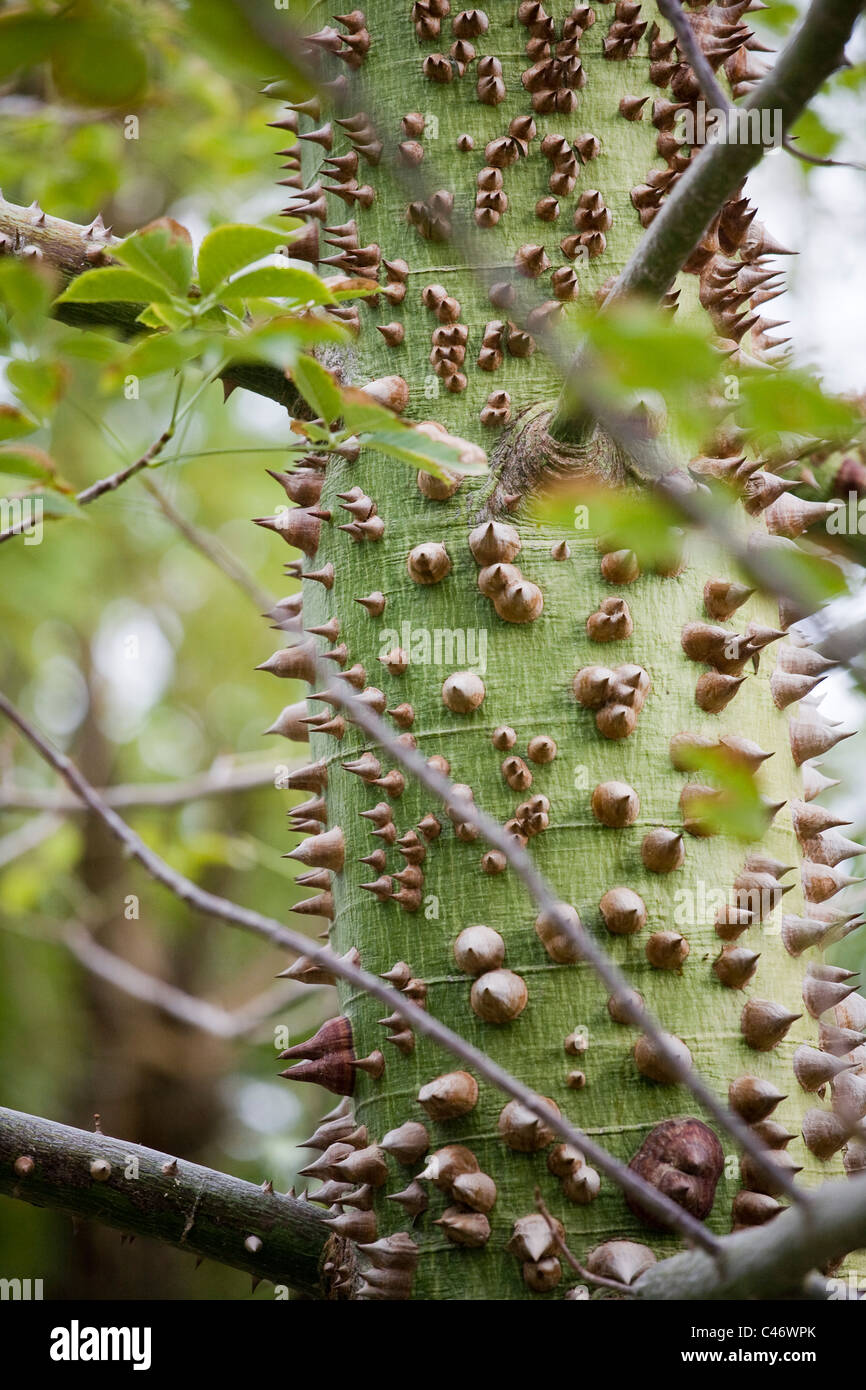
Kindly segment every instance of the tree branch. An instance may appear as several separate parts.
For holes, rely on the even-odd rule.
[[[198,528],[178,511],[163,489],[151,477],[144,477],[141,482],[154,499],[167,521],[196,549],[250,597],[261,613],[267,613],[274,605],[274,598],[260,587],[256,581],[217,538]]]
[[[0,1192],[33,1205],[50,1208],[74,1217],[95,1219],[127,1234],[152,1237],[184,1251],[277,1283],[319,1299],[326,1295],[321,1270],[330,1233],[320,1214],[304,1202],[145,1147],[0,1107]]]
[[[651,1266],[629,1289],[635,1298],[670,1301],[713,1301],[779,1297],[797,1292],[811,1271],[831,1265],[849,1252],[866,1244],[866,1176],[860,1175],[852,1179],[829,1182],[811,1194],[806,1210],[787,1210],[772,1219],[771,1223],[724,1238],[721,1251],[713,1259],[698,1251],[679,1254]]]
[[[840,160],[829,157],[823,157],[800,150],[794,143],[792,138],[785,138],[782,143],[785,151],[803,162],[813,166],[841,168],[849,168],[862,172],[866,172],[866,164],[855,161]]]
[[[673,27],[677,37],[677,44],[681,54],[691,67],[707,100],[717,109],[726,110],[730,104],[729,98],[721,86],[682,7],[679,0],[658,0],[658,9]]]
[[[207,772],[184,781],[135,784],[119,784],[102,790],[99,794],[108,805],[116,808],[145,807],[169,807],[206,797],[230,794],[272,784],[275,776],[273,760],[265,764],[259,760],[248,764],[232,765],[231,759],[218,759]],[[87,810],[79,797],[65,792],[3,785],[0,781],[0,809],[41,811],[56,813],[80,813]]]
[[[734,138],[705,145],[663,203],[604,302],[606,307],[629,295],[641,295],[661,299],[722,206],[764,154],[761,140],[751,139],[748,112],[767,112],[787,132],[827,77],[840,65],[846,42],[862,10],[862,0],[814,0],[800,27],[779,55],[774,66],[745,103],[732,109],[743,116]],[[549,430],[557,440],[566,440],[581,429],[586,407],[580,408],[579,384],[586,367],[585,351],[581,348],[572,359]],[[744,124],[750,138],[740,138]]]
[[[0,253],[34,258],[58,273],[64,286],[88,269],[110,262],[110,248],[116,242],[98,223],[87,227],[50,216],[37,207],[25,208],[8,202],[0,196]],[[143,305],[108,303],[54,305],[54,313],[60,321],[79,328],[108,327],[124,339],[141,334],[143,330],[137,319]],[[237,362],[224,369],[220,377],[225,383],[273,399],[293,413],[299,408],[300,398],[293,384],[280,369],[267,363]]]
[[[264,1021],[279,1011],[305,1001],[317,991],[300,989],[293,995],[287,995],[285,989],[275,988],[269,990],[234,1012],[190,995],[170,984],[139,969],[130,962],[101,947],[86,930],[73,922],[63,934],[62,941],[80,964],[124,993],[156,1008],[186,1025],[215,1037],[231,1040],[253,1033]]]

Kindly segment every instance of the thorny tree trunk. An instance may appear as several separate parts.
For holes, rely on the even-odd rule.
[[[548,361],[490,323],[507,318],[447,241],[420,235],[437,211],[416,207],[412,226],[401,187],[362,152],[356,182],[374,190],[345,205],[326,193],[329,225],[355,220],[358,246],[381,248],[384,298],[359,308],[360,332],[341,372],[347,383],[398,375],[409,385],[408,417],[433,420],[509,463],[491,511],[520,534],[516,558],[502,538],[491,554],[514,563],[543,597],[543,611],[530,622],[505,621],[481,591],[469,540],[491,486],[467,482],[447,501],[430,498],[392,462],[371,455],[327,466],[320,505],[334,513],[305,567],[334,582],[304,581],[304,627],[338,621],[337,643],[384,695],[393,719],[504,823],[532,796],[546,798],[531,851],[566,903],[573,904],[723,1099],[733,1084],[739,1111],[779,1145],[810,1186],[841,1167],[828,1094],[808,1094],[791,1070],[797,1048],[820,1046],[815,1013],[847,992],[831,980],[803,1007],[803,974],[816,952],[790,953],[797,927],[774,910],[743,932],[713,925],[719,894],[730,904],[748,852],[770,859],[769,878],[800,859],[791,810],[805,791],[788,739],[796,704],[780,711],[769,688],[780,650],[795,673],[810,662],[775,642],[719,714],[695,703],[698,677],[715,693],[724,680],[683,652],[684,625],[720,621],[703,602],[708,580],[741,581],[733,565],[698,541],[676,575],[644,574],[622,587],[606,580],[592,531],[560,532],[531,522],[524,496],[505,513],[502,494],[524,491],[543,451],[558,460],[539,410],[558,386]],[[364,13],[372,42],[361,73],[381,115],[378,136],[392,147],[409,140],[459,207],[478,207],[493,280],[510,281],[519,247],[544,247],[539,300],[568,294],[572,264],[583,304],[620,270],[642,233],[641,218],[679,164],[668,103],[697,95],[653,4],[603,3],[546,20],[542,7],[492,0],[483,14],[448,12],[448,3],[410,4],[370,0]],[[556,964],[534,929],[535,910],[510,872],[486,873],[483,842],[466,839],[418,786],[372,782],[343,766],[377,754],[349,724],[342,738],[312,728],[311,758],[327,767],[327,825],[346,846],[341,868],[330,840],[310,846],[311,890],[333,892],[332,947],[380,973],[407,962],[412,996],[543,1094],[620,1157],[630,1161],[656,1126],[673,1117],[702,1117],[687,1089],[653,1081],[635,1065],[635,1031],[614,1021],[604,991],[586,964]],[[467,1114],[438,1120],[418,1094],[456,1064],[428,1042],[380,1021],[376,1002],[339,987],[357,1058],[384,1052],[383,1074],[356,1073],[354,1116],[373,1146],[408,1121],[424,1123],[431,1151],[463,1144],[496,1186],[496,1205],[484,1216],[486,1184],[425,1181],[395,1202],[428,1160],[398,1161],[391,1142],[384,1184],[374,1149],[346,1167],[317,1168],[333,1201],[349,1178],[375,1184],[344,1207],[336,1227],[361,1241],[407,1231],[421,1250],[415,1272],[363,1275],[369,1261],[350,1252],[337,1284],[348,1296],[507,1300],[565,1293],[574,1280],[540,1247],[512,1242],[516,1222],[533,1212],[537,1184],[579,1257],[612,1238],[630,1237],[662,1256],[681,1247],[630,1211],[617,1187],[565,1162],[538,1127],[508,1120],[500,1094],[483,1085]],[[759,846],[685,833],[681,868],[653,873],[642,860],[648,834],[683,828],[682,789],[694,776],[671,765],[670,740],[681,733],[748,738],[765,750],[757,781],[769,803],[783,803]],[[774,355],[761,319],[765,237],[747,204],[731,203],[678,285],[680,317],[701,318],[700,293],[721,338],[739,338],[738,313],[758,318],[743,342],[753,356]],[[640,1170],[699,1215],[723,1163],[708,1225],[721,1231],[770,1218],[776,1205],[748,1165],[696,1129],[654,1136],[664,1167]],[[582,667],[629,663],[648,673],[652,687],[628,737],[605,737],[571,686]],[[690,11],[704,46],[740,94],[754,63],[743,4]],[[472,1006],[472,979],[454,960],[458,934],[478,923],[502,937],[506,975],[489,981],[509,1023],[486,1022]],[[640,811],[626,828],[606,828],[592,812],[593,789],[612,780],[634,788]],[[641,895],[647,923],[633,936],[606,932],[598,903],[617,886]],[[626,600],[634,631],[607,646],[589,639],[586,619],[614,597]],[[446,707],[442,682],[476,663],[484,701],[469,714]],[[414,582],[406,558],[420,544],[434,545],[444,575],[435,583]],[[351,181],[353,145],[375,140],[359,120],[351,132],[335,124],[333,149]],[[824,916],[785,870],[785,918]],[[779,626],[774,606],[751,596],[729,624]],[[447,83],[432,80],[459,38],[477,55]],[[654,968],[647,955],[686,950],[656,933],[681,934],[689,950],[680,968]],[[325,177],[316,137],[304,142],[303,186]],[[364,503],[341,513],[349,489],[373,501],[385,530],[364,529]],[[800,1077],[830,1075],[834,1058],[801,1053]],[[525,760],[529,776],[513,790],[502,771],[508,755]],[[547,59],[546,40],[563,65],[523,84],[520,76]],[[509,129],[528,140],[520,158],[501,167]],[[410,665],[396,675],[379,662],[393,648],[406,648]],[[342,1078],[342,1053],[307,1069]],[[556,743],[553,762],[531,761],[537,739]],[[411,1198],[422,1189],[430,1203],[413,1224]],[[500,724],[515,731],[515,745],[491,737]],[[739,260],[739,280],[725,276],[723,256]],[[556,220],[542,219],[551,195],[559,200]],[[357,601],[381,592],[385,611]],[[572,259],[582,234],[590,259]],[[513,615],[520,592],[498,604]],[[302,135],[320,123],[301,113]],[[337,525],[362,521],[355,538]],[[833,857],[812,840],[812,857]]]

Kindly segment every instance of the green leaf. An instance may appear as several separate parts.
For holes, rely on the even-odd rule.
[[[304,398],[317,415],[327,424],[340,417],[343,410],[341,395],[332,375],[311,356],[301,355],[292,368],[292,378]]]
[[[212,339],[191,334],[183,336],[163,331],[144,338],[124,357],[110,366],[110,373],[113,378],[131,375],[146,377],[166,371],[174,371],[202,353],[211,343]]]
[[[292,266],[271,266],[251,271],[231,281],[227,288],[229,297],[252,298],[284,298],[303,304],[309,303],[320,305],[334,303],[334,297],[320,278],[308,271]]]
[[[147,86],[148,73],[146,56],[142,47],[104,12],[92,21],[69,20],[55,30],[55,46],[52,56],[52,77],[61,95],[70,101],[102,108],[126,105],[142,96]]]
[[[35,431],[38,427],[36,422],[16,407],[6,404],[0,404],[0,440],[17,439]]]
[[[48,56],[57,40],[56,20],[48,16],[29,16],[20,12],[0,16],[0,80],[4,81],[22,67],[31,67]]]
[[[129,269],[119,266],[112,266],[90,270],[77,277],[58,298],[58,303],[132,302],[145,305],[156,302],[168,303],[171,295],[164,287]]]
[[[848,441],[856,431],[859,423],[857,413],[849,403],[824,394],[815,379],[806,372],[773,372],[761,371],[742,376],[740,382],[740,401],[738,417],[747,428],[770,433],[789,432],[819,439]]]
[[[685,763],[693,770],[709,774],[713,785],[721,793],[718,797],[694,798],[690,800],[689,815],[703,820],[713,833],[726,834],[749,843],[762,839],[767,829],[768,812],[762,801],[756,782],[748,770],[723,747],[713,748],[685,748],[680,755]]]
[[[614,308],[610,313],[588,317],[585,327],[588,336],[615,382],[629,391],[654,390],[666,396],[712,382],[718,375],[718,358],[703,333],[677,324],[658,310],[642,304],[627,304]]]
[[[370,395],[358,388],[344,388],[342,393],[343,417],[346,428],[353,433],[371,433],[379,431],[389,434],[395,430],[395,418],[393,412],[374,401]],[[401,427],[405,433],[405,427]]]
[[[198,281],[203,294],[209,294],[220,284],[245,267],[274,252],[278,246],[287,244],[285,235],[254,226],[241,224],[227,224],[209,233],[202,242],[198,258]]]
[[[0,449],[0,473],[13,476],[34,479],[44,482],[49,480],[53,482],[56,474],[56,466],[52,458],[42,450],[29,446],[15,449]]]
[[[808,108],[793,126],[790,135],[797,148],[805,152],[822,158],[830,156],[836,148],[841,138],[840,134],[827,128],[816,113]]]
[[[438,478],[448,478],[449,474],[484,474],[487,465],[473,462],[467,465],[463,462],[457,449],[445,443],[430,438],[408,427],[396,428],[392,426],[391,432],[377,431],[365,437],[363,443],[385,455],[427,472]]]
[[[577,482],[559,487],[549,498],[543,498],[534,510],[541,519],[564,529],[570,528],[604,538],[605,549],[613,550],[626,549],[634,551],[642,569],[665,567],[678,552],[681,540],[680,518],[661,496],[647,489],[638,487],[609,488],[584,482]]]
[[[185,295],[191,283],[193,258],[191,238],[187,229],[173,219],[163,218],[149,224],[136,232],[111,250],[111,255],[133,271],[176,294]]]

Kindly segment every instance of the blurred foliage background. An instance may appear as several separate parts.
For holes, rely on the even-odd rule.
[[[265,400],[238,391],[224,404],[222,387],[190,369],[183,399],[201,393],[156,467],[77,515],[46,526],[42,545],[0,544],[0,686],[100,787],[259,772],[262,785],[164,807],[131,806],[124,811],[136,830],[177,868],[204,886],[283,920],[298,897],[282,831],[289,795],[274,786],[286,761],[303,761],[303,749],[261,738],[281,706],[303,692],[250,674],[271,649],[261,610],[292,587],[280,578],[283,544],[249,524],[273,504],[273,486],[262,469],[280,466],[290,436],[285,411]],[[52,810],[62,789],[8,728],[0,727],[0,1055],[3,1104],[86,1128],[98,1112],[104,1131],[286,1190],[304,1160],[297,1150],[322,1102],[276,1080],[273,1024],[288,1023],[292,1042],[308,1035],[334,1009],[330,990],[299,990],[272,977],[287,963],[254,939],[196,917],[122,858],[102,827],[83,815]],[[0,5],[0,179],[7,199],[85,224],[99,212],[118,236],[168,214],[190,229],[195,241],[222,222],[274,223],[281,201],[274,185],[273,105],[259,96],[224,4],[93,0],[64,4]],[[168,374],[142,381],[130,398],[121,373],[105,371],[121,350],[94,334],[78,334],[41,321],[38,290],[30,307],[12,281],[3,282],[20,300],[17,336],[1,321],[2,399],[23,407],[41,427],[40,443],[57,468],[56,502],[135,459],[159,436],[171,416],[176,385]],[[143,1242],[121,1246],[119,1236],[0,1198],[0,1275],[44,1279],[46,1298],[247,1297],[247,1277]],[[113,956],[222,1011],[222,1037],[132,996],[81,962],[80,931]],[[843,675],[828,682],[823,712],[862,725],[862,699]],[[830,101],[801,133],[817,154],[836,149]],[[849,790],[866,758],[866,733],[840,753]],[[838,953],[852,966],[866,954],[859,932]],[[859,792],[843,802],[859,832],[865,815]],[[796,183],[804,207],[811,196],[804,165]],[[214,559],[232,556],[233,580]]]

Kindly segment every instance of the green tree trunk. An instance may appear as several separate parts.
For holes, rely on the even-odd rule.
[[[529,844],[539,867],[619,964],[722,1099],[737,1078],[759,1077],[786,1097],[771,1114],[794,1138],[787,1151],[809,1185],[838,1168],[810,1152],[800,1135],[805,1113],[831,1104],[801,1088],[791,1069],[796,1048],[818,1045],[818,1025],[800,998],[807,954],[795,959],[782,941],[778,909],[729,944],[761,955],[743,990],[723,983],[712,966],[724,946],[713,921],[750,852],[793,866],[800,858],[790,808],[804,790],[789,748],[788,710],[776,709],[769,687],[779,644],[770,646],[721,714],[706,713],[695,702],[697,678],[712,669],[687,658],[680,641],[684,624],[705,622],[704,585],[743,577],[703,539],[691,543],[684,570],[674,575],[643,574],[625,587],[604,580],[593,528],[559,531],[529,519],[526,497],[506,514],[500,488],[492,509],[521,536],[515,564],[543,596],[543,611],[533,622],[505,622],[477,586],[479,568],[468,544],[492,484],[467,482],[448,500],[429,499],[399,464],[365,453],[357,464],[334,460],[326,471],[321,505],[334,513],[306,570],[334,565],[334,587],[304,580],[304,626],[337,620],[349,667],[358,662],[392,709],[412,705],[411,733],[423,755],[447,758],[452,777],[504,824],[531,795],[547,797],[549,823]],[[329,874],[335,903],[329,940],[339,954],[356,947],[365,968],[384,973],[402,961],[425,987],[426,1007],[533,1087],[626,1162],[661,1121],[702,1115],[686,1087],[653,1082],[635,1065],[636,1030],[612,1020],[606,992],[586,963],[557,964],[534,931],[535,909],[511,872],[485,873],[483,841],[464,839],[425,791],[409,782],[400,795],[343,769],[345,763],[377,754],[349,724],[343,738],[311,730],[311,758],[327,763],[327,824],[344,832],[345,867]],[[492,0],[487,31],[467,39],[478,56],[447,84],[426,80],[421,64],[454,43],[456,10],[441,18],[439,38],[418,39],[406,3],[371,0],[365,14],[372,41],[361,75],[377,106],[382,141],[417,140],[439,186],[470,216],[487,143],[506,135],[512,119],[534,114],[537,131],[524,156],[501,171],[507,209],[482,235],[489,252],[482,270],[498,282],[512,279],[518,247],[541,244],[551,265],[538,280],[539,299],[552,298],[553,274],[574,264],[583,305],[622,267],[643,231],[630,192],[664,167],[652,103],[670,102],[687,75],[648,51],[658,17],[654,6],[595,5],[595,20],[578,39],[585,84],[574,91],[574,111],[534,112],[520,75],[534,65],[515,4]],[[517,1153],[502,1140],[503,1096],[482,1084],[475,1106],[461,1117],[435,1121],[419,1104],[419,1091],[457,1063],[420,1037],[412,1050],[388,1045],[379,1005],[340,986],[341,1011],[351,1022],[356,1057],[385,1053],[382,1075],[357,1074],[353,1114],[372,1145],[409,1120],[425,1124],[431,1151],[464,1144],[497,1187],[487,1240],[474,1248],[459,1244],[485,1227],[461,1199],[480,1185],[421,1182],[430,1202],[414,1223],[393,1196],[406,1188],[427,1160],[402,1164],[389,1154],[387,1180],[375,1189],[372,1220],[348,1204],[343,1213],[382,1236],[407,1231],[421,1250],[410,1296],[423,1299],[562,1297],[576,1280],[548,1257],[528,1261],[508,1248],[516,1222],[534,1212],[537,1185],[579,1258],[611,1238],[635,1239],[661,1256],[681,1247],[676,1236],[650,1228],[613,1185],[578,1170],[565,1180],[551,1171],[552,1144]],[[359,242],[409,266],[403,302],[359,305],[361,331],[341,371],[349,384],[398,374],[409,386],[408,418],[432,420],[495,453],[495,465],[521,454],[527,476],[543,450],[558,455],[535,408],[556,395],[556,374],[541,353],[503,356],[493,373],[476,365],[487,323],[506,318],[448,241],[424,239],[407,219],[406,194],[389,173],[362,160],[357,177],[376,191],[370,208],[328,197],[328,225],[356,220]],[[699,778],[672,766],[669,740],[682,732],[747,737],[773,756],[756,773],[762,796],[784,803],[759,846],[685,833],[683,866],[663,874],[644,867],[641,843],[658,827],[681,831],[683,786]],[[501,934],[505,968],[523,980],[529,1000],[512,1022],[489,1023],[472,1011],[472,977],[455,963],[455,939],[476,923]],[[640,665],[652,687],[628,738],[606,738],[572,692],[575,674],[586,666]],[[392,881],[405,903],[361,889],[381,874],[361,858],[382,850],[388,877],[410,863],[365,814],[387,802],[400,838],[434,815],[442,833],[426,839],[421,883]],[[430,284],[444,286],[469,334],[456,392],[428,361],[438,314],[422,301]],[[591,133],[601,152],[580,166],[553,222],[535,214],[555,167],[540,151],[545,136],[561,135],[570,145]],[[582,194],[597,189],[610,216],[601,253],[572,263],[561,250]],[[769,1051],[747,1045],[740,1020],[746,1003],[766,1000],[800,1016]],[[707,1224],[726,1233],[737,1193],[762,1183],[741,1170],[733,1143],[720,1132],[724,1167]],[[609,781],[626,782],[639,796],[639,813],[625,828],[607,828],[592,813],[593,790]],[[633,936],[606,931],[599,902],[614,887],[631,888],[646,904],[646,924]],[[606,645],[589,639],[586,619],[610,598],[625,598],[633,621],[632,634]],[[371,499],[385,527],[381,539],[354,539],[337,525],[353,519],[340,505],[352,487]],[[445,678],[474,667],[483,681],[484,702],[466,715],[442,702]],[[406,557],[424,542],[445,548],[451,568],[437,583],[414,583]],[[492,733],[509,726],[533,779],[527,791],[510,787]],[[684,936],[689,953],[679,969],[655,968],[646,945],[660,931]],[[353,1296],[408,1296],[410,1279],[358,1284],[370,1262],[361,1254],[356,1278],[342,1277]],[[487,106],[478,98],[479,59],[499,59],[506,100]],[[702,40],[724,40],[743,8],[699,10]],[[753,595],[728,624],[777,626],[775,606]],[[480,422],[491,392],[508,392],[512,423],[501,432]],[[700,316],[698,275],[680,276],[680,314]],[[812,917],[794,873],[786,876],[785,914]],[[323,177],[316,143],[305,144],[304,183]],[[553,762],[533,762],[526,750],[540,736],[556,743]],[[407,649],[409,668],[394,675],[380,661],[393,648]],[[592,445],[566,455],[568,465],[595,467]],[[622,115],[624,98],[648,97],[638,121]],[[574,57],[558,6],[553,41]],[[401,117],[421,113],[425,133],[406,135]],[[358,600],[379,591],[385,612],[373,615]],[[335,124],[334,155],[351,151],[348,134]],[[403,340],[390,344],[376,329],[395,321]],[[738,81],[751,55],[732,46]],[[382,265],[380,284],[402,282]],[[302,134],[319,124],[301,115]],[[487,64],[484,91],[498,74]]]

